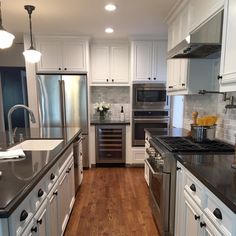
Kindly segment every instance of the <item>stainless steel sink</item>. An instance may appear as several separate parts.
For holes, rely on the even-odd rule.
[[[26,140],[21,143],[18,144],[7,150],[11,150],[22,149],[26,151],[45,151],[52,150],[58,146],[64,140],[60,139],[33,139],[35,140],[31,139],[33,140]]]

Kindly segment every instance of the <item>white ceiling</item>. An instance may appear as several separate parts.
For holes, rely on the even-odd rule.
[[[167,28],[164,20],[172,6],[178,1],[176,0],[94,0],[10,0],[1,0],[3,25],[7,31],[11,32],[18,36],[22,32],[28,33],[29,27],[28,15],[23,5],[34,5],[36,8],[32,15],[33,33],[44,34],[78,35],[85,36],[89,36],[93,38],[127,38],[139,36],[142,37],[148,37],[167,38]],[[105,4],[113,2],[118,6],[117,12],[106,12],[104,9]],[[104,34],[104,29],[108,26],[114,27],[115,32],[111,35]]]

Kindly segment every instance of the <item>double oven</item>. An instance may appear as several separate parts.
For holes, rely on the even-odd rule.
[[[133,93],[132,116],[132,146],[144,146],[145,142],[145,135],[144,128],[155,128],[164,129],[169,128],[170,122],[170,111],[169,98],[166,93],[166,85],[163,83],[139,83],[137,84],[133,84],[132,93]]]

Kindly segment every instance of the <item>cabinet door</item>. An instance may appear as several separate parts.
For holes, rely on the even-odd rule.
[[[82,41],[74,40],[65,40],[67,41],[63,41],[62,45],[63,55],[62,61],[63,59],[63,66],[62,70],[65,71],[85,72],[87,71],[86,64],[86,42]]]
[[[75,201],[75,191],[74,174],[74,162],[69,166],[68,173],[69,171],[68,176],[68,186],[69,188],[68,193],[69,197],[68,195],[69,207],[69,213],[71,212]]]
[[[49,226],[47,220],[47,216],[46,212],[47,213],[46,203],[45,201],[45,205],[43,205],[36,215],[38,216],[36,216],[37,230],[37,235],[40,236],[44,236],[48,235],[47,231],[48,229],[47,227]]]
[[[92,83],[106,83],[111,82],[109,67],[109,46],[103,45],[92,45],[91,48],[91,73]]]
[[[152,41],[135,41],[133,45],[133,61],[134,59],[133,70],[134,75],[133,79],[137,81],[146,81],[151,80],[152,76],[152,59],[153,52]]]
[[[60,235],[58,233],[59,226],[58,228],[58,219],[59,221],[58,214],[58,192],[57,185],[55,189],[54,187],[50,194],[49,192],[48,201],[48,206],[47,217],[48,217],[47,221],[49,225],[48,226],[48,235],[52,236],[56,236]]]
[[[111,46],[110,53],[110,64],[111,68],[110,69],[110,75],[112,82],[117,83],[128,83],[129,81],[129,49],[128,45],[113,45],[115,46]]]
[[[167,70],[167,41],[154,41],[153,44],[153,57],[152,76],[154,81],[161,82],[166,82]]]
[[[198,236],[203,235],[202,232],[202,228],[200,227],[200,223],[202,215],[202,211],[200,209],[196,204],[190,197],[186,191],[184,191],[184,197],[183,216],[183,223],[181,227],[183,227],[182,235],[185,236],[190,236],[188,235],[194,236]]]
[[[189,60],[187,59],[183,59],[179,60],[179,80],[178,87],[181,89],[187,89],[188,81],[188,64]]]
[[[62,60],[61,62],[62,54],[61,45],[59,40],[53,39],[37,39],[36,44],[37,50],[39,50],[42,54],[41,59],[38,64],[37,67],[38,71],[40,72],[44,72],[61,71],[62,69]]]
[[[69,218],[69,194],[68,196],[69,190],[69,182],[68,173],[68,169],[66,168],[62,173],[60,179],[59,178],[58,193],[58,208],[59,222],[58,220],[59,228],[59,234],[57,235],[63,235],[67,223]]]
[[[235,58],[236,44],[235,45],[236,39],[236,34],[235,30],[236,26],[236,16],[235,12],[236,6],[236,1],[232,0],[227,0],[225,5],[224,12],[224,17],[223,38],[222,47],[221,68],[221,72],[222,78],[220,90],[223,91],[236,91],[236,62]]]

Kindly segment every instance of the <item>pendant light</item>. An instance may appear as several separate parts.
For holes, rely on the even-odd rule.
[[[14,35],[10,33],[5,30],[2,24],[2,20],[1,7],[1,1],[0,4],[0,49],[3,49],[11,47],[14,39],[15,37]]]
[[[32,13],[35,8],[34,6],[30,5],[25,5],[24,7],[26,11],[27,11],[29,15],[30,31],[30,48],[24,51],[23,54],[25,58],[26,62],[32,63],[36,63],[40,61],[41,55],[41,53],[34,48],[33,45],[32,27],[31,17]]]

